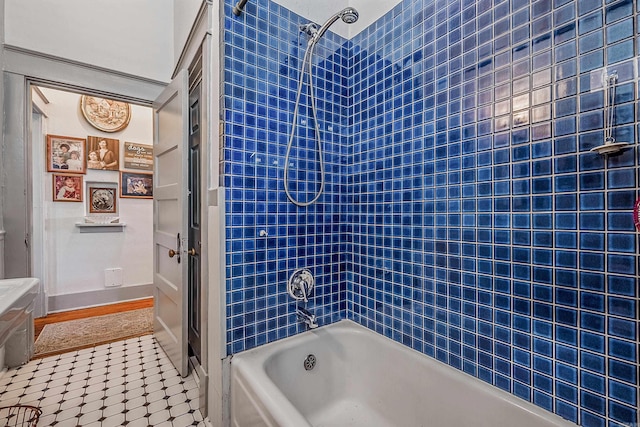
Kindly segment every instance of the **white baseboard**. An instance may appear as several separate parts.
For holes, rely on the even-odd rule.
[[[48,312],[51,313],[85,308],[110,304],[139,299],[153,297],[153,284],[145,284],[143,285],[129,286],[91,291],[78,293],[59,295],[50,295],[48,298]]]

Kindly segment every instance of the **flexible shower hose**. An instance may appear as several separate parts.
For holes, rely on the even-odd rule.
[[[317,117],[315,102],[313,80],[312,61],[313,51],[318,39],[312,37],[309,41],[300,70],[300,75],[298,88],[297,92],[291,131],[286,152],[284,171],[284,186],[285,192],[289,200],[297,206],[302,207],[309,206],[317,201],[323,192],[325,181],[325,176],[322,145],[320,134],[320,129]],[[320,168],[320,186],[313,199],[307,202],[301,202],[295,199],[289,190],[288,178],[289,166],[289,160],[297,125],[297,119],[304,78],[304,68],[308,62],[309,87],[311,106],[315,128],[315,137],[318,147],[318,153]]]

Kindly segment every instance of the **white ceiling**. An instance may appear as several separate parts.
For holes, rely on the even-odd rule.
[[[331,27],[331,31],[336,33],[345,38],[350,39],[373,23],[398,4],[403,0],[272,0],[277,3],[302,16],[316,23],[321,24],[333,15],[346,7],[354,7],[359,13],[359,18],[356,23],[348,25],[339,20]]]

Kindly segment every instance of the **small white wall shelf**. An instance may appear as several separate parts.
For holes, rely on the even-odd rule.
[[[81,233],[94,233],[117,232],[122,232],[126,226],[126,223],[92,223],[76,222],[74,226],[78,227]]]

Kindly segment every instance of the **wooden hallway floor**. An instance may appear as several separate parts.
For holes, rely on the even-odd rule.
[[[34,319],[35,329],[35,339],[37,339],[45,325],[72,320],[82,319],[140,309],[153,307],[153,298],[146,298],[137,300],[107,305],[88,308],[68,311],[53,313],[41,318]]]

